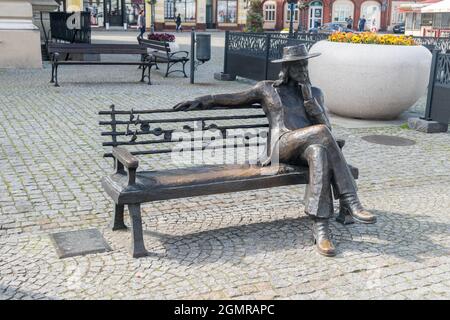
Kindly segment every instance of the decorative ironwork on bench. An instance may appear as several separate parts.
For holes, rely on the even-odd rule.
[[[238,124],[221,124],[215,122],[220,122],[234,120],[266,120],[266,116],[262,113],[252,114],[233,115],[189,116],[194,112],[182,112],[171,109],[139,110],[130,109],[130,111],[116,110],[115,106],[111,104],[110,111],[100,111],[98,115],[109,115],[111,119],[107,121],[99,121],[100,125],[110,126],[112,130],[100,132],[102,136],[111,136],[111,141],[103,142],[103,146],[110,146],[114,147],[121,146],[155,145],[185,142],[203,141],[203,137],[199,137],[191,136],[187,141],[185,136],[177,137],[177,133],[189,133],[197,131],[219,130],[223,141],[223,147],[254,147],[266,144],[268,123],[265,121],[261,123],[253,122]],[[169,153],[173,151],[172,147],[155,148],[151,150],[143,150],[131,151],[132,155],[158,154]],[[142,119],[146,115],[152,115],[173,114],[178,115],[170,118],[163,118],[157,117],[150,119]],[[240,107],[235,109],[243,110],[260,109],[259,105]],[[197,151],[209,149],[208,144],[198,147],[193,147],[189,149],[192,151]],[[228,144],[227,139],[241,137],[244,143],[238,143],[234,140],[233,144]],[[243,129],[250,129],[241,135],[236,135],[235,130],[241,130]],[[112,157],[112,152],[106,152],[103,157]],[[168,124],[178,124],[178,127],[167,128]],[[260,138],[265,141],[250,142],[255,138]],[[250,130],[257,129],[256,133]],[[220,108],[216,108],[212,110],[220,110]],[[216,140],[212,136],[210,140]],[[179,116],[184,114],[184,118]],[[154,136],[151,138],[146,138],[149,136]],[[219,147],[214,144],[214,148]],[[119,119],[121,117],[126,120]],[[146,139],[139,139],[143,137]]]

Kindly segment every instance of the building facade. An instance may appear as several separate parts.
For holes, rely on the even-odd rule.
[[[390,0],[310,0],[296,5],[293,18],[295,30],[300,26],[302,30],[307,30],[314,27],[333,22],[341,23],[345,24],[347,18],[351,17],[353,21],[352,28],[357,30],[359,19],[364,16],[366,20],[365,30],[370,30],[374,27],[378,30],[391,30],[394,25],[398,23],[404,22],[404,14],[399,11],[399,7],[400,3],[406,3],[409,1],[398,0],[394,1]],[[289,27],[290,19],[290,7],[286,0],[264,0],[263,4],[264,20],[264,29],[269,30],[280,30]]]
[[[140,10],[144,8],[146,15],[147,27],[149,28],[152,23],[152,17],[154,17],[154,25],[156,30],[175,29],[175,20],[179,13],[185,30],[194,27],[197,29],[203,30],[207,28],[227,30],[237,30],[242,29],[246,21],[246,13],[248,4],[248,0],[156,0],[152,8],[151,1],[137,0],[65,0],[64,9],[69,12],[82,10],[91,12],[91,23],[93,26],[108,27],[132,27],[137,24],[137,18]]]
[[[208,29],[239,30],[244,28],[249,0],[156,0],[152,8],[149,0],[65,0],[65,11],[72,11],[86,10],[91,12],[91,22],[93,26],[110,27],[128,27],[136,25],[139,10],[144,9],[146,13],[147,27],[151,26],[153,17],[156,30],[166,30],[175,29],[175,19],[179,13],[185,30],[194,27],[200,30]],[[353,19],[353,29],[357,29],[359,20],[363,15],[366,19],[366,29],[370,30],[373,26],[378,30],[391,30],[394,24],[404,22],[405,14],[399,10],[400,4],[414,2],[414,0],[311,0],[300,2],[295,6],[294,17],[294,26],[297,30],[300,25],[303,30],[307,30],[315,26],[333,22],[344,23],[349,16]],[[281,30],[289,27],[290,7],[286,0],[263,0],[264,30]]]

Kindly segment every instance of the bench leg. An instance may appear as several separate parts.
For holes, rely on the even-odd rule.
[[[53,86],[58,87],[59,87],[58,80],[58,66],[56,63],[55,68],[55,85]]]
[[[142,68],[142,74],[140,82],[144,82],[145,72],[145,71],[147,67],[148,66],[143,65],[141,66]]]
[[[336,216],[336,221],[344,225],[352,224],[354,223],[354,219],[353,218],[350,214],[349,215],[347,210],[343,210],[343,205],[340,199],[339,212],[339,213],[337,217]]]
[[[54,83],[54,72],[55,68],[53,63],[52,65],[52,70],[51,79],[50,83]]]
[[[111,228],[113,231],[127,229],[127,227],[124,222],[124,205],[119,205],[115,204],[114,212],[112,221]]]
[[[149,65],[148,68],[148,85],[151,85],[151,71],[152,65]]]
[[[183,66],[183,73],[185,78],[187,78],[187,76],[185,70],[185,66],[187,62],[188,61],[184,61],[182,62]]]
[[[143,237],[142,225],[142,221],[140,208],[140,204],[130,204],[128,206],[131,219],[132,246],[131,251],[132,249],[132,256],[135,258],[146,256],[147,252],[145,248]]]
[[[170,62],[168,62],[167,65],[165,76],[166,77],[168,77],[169,72],[170,68]]]

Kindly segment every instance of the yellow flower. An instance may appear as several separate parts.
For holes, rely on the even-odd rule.
[[[359,33],[359,34],[340,32],[336,32],[331,35],[328,38],[329,41],[337,42],[356,43],[374,44],[395,45],[417,45],[413,38],[411,36],[379,35],[375,33],[367,32]]]

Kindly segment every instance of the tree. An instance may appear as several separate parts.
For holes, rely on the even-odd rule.
[[[250,0],[250,5],[247,14],[246,26],[244,30],[246,32],[263,32],[263,9],[261,0]]]

